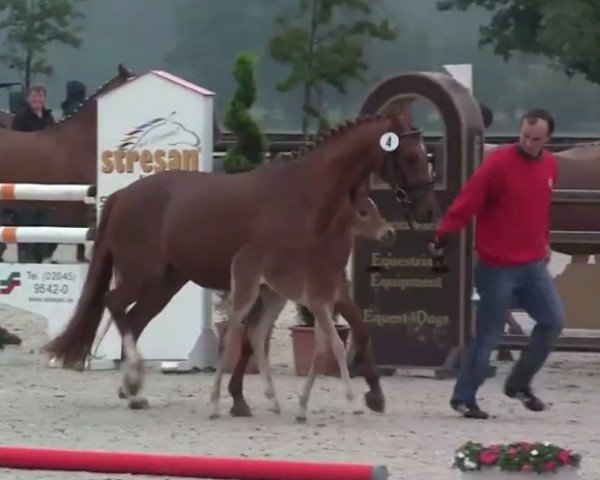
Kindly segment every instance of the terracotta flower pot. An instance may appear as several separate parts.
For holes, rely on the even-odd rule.
[[[294,362],[296,375],[301,376],[307,376],[313,360],[315,341],[314,328],[305,326],[298,325],[290,327],[292,340]],[[320,356],[317,362],[317,372],[321,375],[339,377],[340,373],[338,365],[334,353],[329,345],[325,354]],[[345,346],[347,341],[350,329],[347,325],[336,325],[336,329]]]
[[[226,373],[231,373],[235,366],[237,356],[234,352],[240,352],[240,342],[236,342],[231,355],[226,359],[224,371]],[[258,374],[259,371],[253,354],[249,360],[245,373],[248,374]],[[221,343],[223,339],[223,335],[228,321],[221,321],[216,323],[215,324],[219,338],[219,343]],[[272,330],[267,337],[266,347],[267,357],[269,352]]]

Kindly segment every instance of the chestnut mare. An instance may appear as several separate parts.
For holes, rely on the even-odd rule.
[[[118,65],[118,75],[98,88],[81,106],[78,112],[41,131],[33,132],[22,132],[0,129],[0,181],[6,183],[87,184],[95,184],[97,164],[97,112],[95,99],[100,95],[116,88],[135,76],[124,65]],[[51,206],[54,210],[53,226],[87,226],[89,206],[75,202],[52,202]],[[30,211],[41,208],[48,208],[47,202],[27,201],[10,201],[1,207],[23,211]]]
[[[391,186],[401,207],[411,211],[417,221],[430,221],[439,211],[420,130],[415,129],[402,117],[375,116],[351,121],[333,130],[311,150],[289,162],[264,165],[250,172],[237,174],[166,171],[138,180],[108,197],[101,215],[88,274],[75,312],[64,331],[45,347],[46,351],[65,366],[82,368],[93,344],[105,307],[109,310],[123,338],[125,358],[122,390],[130,408],[146,408],[148,401],[139,395],[143,381],[143,360],[135,344],[146,326],[189,280],[207,289],[227,291],[230,287],[230,267],[234,255],[247,243],[266,243],[292,238],[301,243],[309,244],[329,230],[333,218],[371,173],[377,173]],[[370,344],[370,336],[359,309],[351,299],[341,299],[337,307],[352,328],[357,348],[365,364],[364,375],[370,389],[365,396],[366,406],[375,411],[384,411],[384,399]],[[229,387],[234,399],[242,384],[243,372],[236,367],[237,376],[232,376]],[[232,415],[244,415],[243,404],[234,404]],[[109,291],[114,268],[117,287]]]
[[[220,347],[220,360],[211,394],[212,412],[210,419],[219,418],[219,403],[224,359],[230,357],[232,345],[242,345],[242,341],[250,342],[265,387],[264,394],[272,403],[271,410],[278,415],[281,411],[272,380],[266,350],[267,337],[287,301],[291,300],[309,308],[315,317],[315,348],[313,362],[300,398],[297,421],[305,423],[308,402],[316,377],[316,367],[319,355],[325,353],[329,344],[334,352],[341,374],[341,378],[352,412],[361,413],[360,407],[355,404],[355,396],[351,386],[344,345],[336,330],[332,316],[336,303],[351,296],[344,272],[352,250],[354,234],[390,245],[396,236],[393,226],[382,218],[376,204],[363,192],[352,202],[348,196],[347,202],[333,220],[328,231],[308,243],[291,238],[275,239],[277,243],[249,242],[234,256],[231,267],[231,308],[225,336]],[[260,295],[263,299],[264,309],[270,313],[261,317],[257,324],[241,324]]]

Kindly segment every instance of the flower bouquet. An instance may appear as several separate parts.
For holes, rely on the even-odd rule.
[[[517,479],[526,474],[546,474],[554,480],[577,478],[577,469],[580,465],[581,455],[547,442],[542,443],[538,442],[534,443],[523,442],[507,444],[485,446],[479,443],[468,442],[456,450],[453,467],[462,471],[464,478],[476,478],[482,474],[486,480]]]

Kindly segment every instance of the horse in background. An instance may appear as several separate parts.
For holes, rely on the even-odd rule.
[[[97,97],[118,87],[135,77],[134,73],[123,65],[119,65],[117,75],[100,86],[80,107],[76,113],[41,131],[33,132],[19,132],[0,128],[0,181],[4,183],[82,184],[95,184],[97,165]],[[76,202],[52,202],[52,225],[87,227],[91,222],[95,225],[90,206]],[[12,201],[2,204],[2,210],[6,212],[4,225],[10,224],[11,210],[31,214],[39,209],[48,208],[48,203],[39,201]],[[84,261],[83,245],[78,248],[78,261]],[[0,244],[0,257],[6,247],[6,244]]]

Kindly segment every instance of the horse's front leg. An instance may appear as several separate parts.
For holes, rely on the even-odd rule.
[[[351,328],[355,346],[362,360],[365,379],[370,389],[365,395],[365,403],[367,407],[373,411],[381,413],[385,411],[385,399],[381,388],[379,376],[371,346],[370,333],[363,319],[362,311],[350,296],[349,292],[345,292],[335,306],[338,313],[347,321]]]

